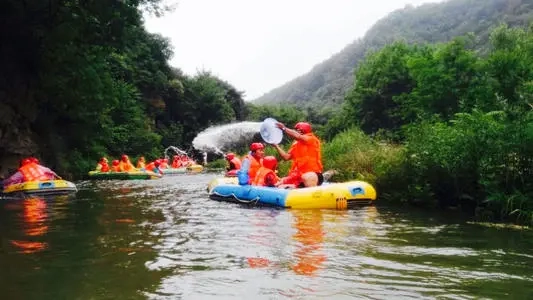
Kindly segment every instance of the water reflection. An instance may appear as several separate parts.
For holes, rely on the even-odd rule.
[[[295,273],[302,275],[314,275],[321,267],[326,260],[326,256],[322,250],[325,234],[323,227],[323,212],[320,210],[301,211],[295,210],[292,212],[294,216],[294,221],[293,225],[297,231],[293,236],[293,240],[297,241],[296,249],[294,253],[294,258],[296,259],[296,263],[290,266]]]
[[[48,248],[48,243],[44,241],[40,238],[48,232],[49,227],[47,223],[48,219],[47,206],[46,200],[41,197],[31,197],[24,199],[16,200],[8,205],[9,209],[19,211],[20,218],[21,222],[19,224],[18,233],[9,239],[10,244],[16,249],[15,251],[20,253],[29,254],[43,251]]]

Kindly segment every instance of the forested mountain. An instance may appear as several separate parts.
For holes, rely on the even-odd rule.
[[[378,21],[361,39],[357,40],[329,59],[315,66],[310,72],[295,79],[269,92],[252,102],[259,104],[289,103],[300,106],[322,107],[336,105],[342,102],[346,93],[353,85],[353,77],[354,69],[365,56],[369,50],[376,50],[395,41],[400,40],[410,43],[425,43],[446,42],[454,37],[470,33],[474,35],[477,48],[482,51],[487,43],[489,34],[492,28],[502,23],[512,26],[525,25],[533,19],[533,1],[529,0],[451,0],[443,3],[426,4],[416,7],[409,6],[391,13],[386,17]]]

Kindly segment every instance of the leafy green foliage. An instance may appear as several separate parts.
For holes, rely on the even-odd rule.
[[[88,2],[70,1],[42,3],[38,1],[30,3],[8,0],[1,13],[6,22],[0,31],[2,79],[0,85],[3,109],[7,117],[0,125],[0,132],[22,134],[39,145],[39,149],[22,149],[15,152],[3,144],[14,143],[8,140],[0,142],[0,155],[35,154],[60,173],[81,175],[103,155],[117,156],[123,153],[153,157],[160,156],[164,145],[178,144],[185,148],[198,132],[211,125],[243,118],[244,103],[240,92],[225,82],[209,74],[201,74],[189,78],[167,64],[172,54],[168,40],[156,34],[148,33],[143,26],[141,8],[157,14],[163,13],[166,8],[157,0],[121,1],[111,3],[99,0]]]
[[[395,158],[372,160],[375,149],[362,147],[364,139],[356,136],[347,137],[346,133],[337,135],[326,148],[336,164],[347,170],[360,169],[365,163],[376,168],[375,181],[386,199],[411,202],[433,206],[459,206],[483,218],[489,216],[506,220],[531,221],[533,206],[533,182],[530,175],[533,166],[532,113],[531,97],[533,75],[529,70],[533,57],[525,54],[533,43],[532,30],[513,29],[503,26],[496,29],[492,35],[492,49],[482,57],[472,51],[469,38],[458,38],[446,44],[435,46],[414,47],[401,43],[392,44],[369,56],[358,70],[354,89],[347,96],[344,111],[357,116],[362,129],[378,138],[386,137],[393,141],[400,137],[404,144],[401,151],[394,152]],[[351,126],[346,114],[328,123],[327,129],[348,130]],[[361,176],[362,172],[351,172],[350,176]]]

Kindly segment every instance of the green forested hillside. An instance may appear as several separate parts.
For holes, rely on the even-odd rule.
[[[533,19],[533,1],[527,0],[451,0],[443,3],[427,4],[415,8],[410,6],[392,13],[375,24],[362,39],[355,41],[340,52],[329,59],[315,66],[310,72],[291,81],[271,91],[253,102],[259,104],[288,103],[302,106],[324,107],[324,103],[328,105],[336,105],[344,100],[345,93],[353,86],[353,70],[364,57],[369,50],[376,50],[396,40],[401,40],[411,43],[427,42],[432,43],[449,41],[454,37],[470,33],[474,34],[477,47],[481,52],[487,43],[490,30],[501,23],[506,23],[512,26],[519,25],[525,25]]]

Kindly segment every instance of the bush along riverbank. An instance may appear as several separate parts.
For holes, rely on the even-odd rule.
[[[532,177],[533,139],[533,47],[533,29],[511,29],[503,26],[493,30],[490,47],[485,51],[470,48],[472,37],[458,38],[446,44],[434,46],[409,45],[396,43],[369,55],[356,72],[354,87],[346,97],[342,112],[326,126],[325,131],[343,131],[323,146],[326,167],[339,170],[341,179],[356,177],[375,184],[381,201],[409,203],[431,207],[461,207],[482,220],[528,223],[533,223],[533,181]]]

